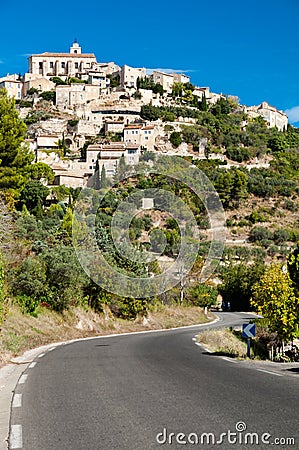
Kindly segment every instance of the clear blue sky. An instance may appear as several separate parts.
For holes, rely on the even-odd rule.
[[[48,51],[67,52],[75,36],[85,52],[94,52],[99,61],[113,61],[120,65],[126,64],[140,67],[182,70],[191,76],[191,81],[200,86],[210,86],[214,92],[237,95],[242,103],[249,105],[257,104],[264,100],[282,110],[298,107],[291,112],[293,121],[299,121],[299,0],[254,0],[248,1],[224,0],[158,0],[145,1],[139,0],[105,0],[46,2],[34,0],[27,2],[17,0],[13,2],[5,2],[1,7],[0,52],[0,77],[9,73],[24,73],[27,69],[27,55]]]

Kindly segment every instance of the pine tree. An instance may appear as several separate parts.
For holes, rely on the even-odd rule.
[[[208,107],[207,109],[207,102],[205,92],[204,92],[202,96],[201,105],[201,111],[207,111]]]
[[[102,189],[108,187],[108,180],[106,174],[105,166],[103,165],[102,167],[100,179],[100,188]]]
[[[28,147],[21,145],[24,141],[26,130],[26,126],[20,117],[18,112],[15,107],[15,100],[8,97],[5,89],[0,89],[0,189],[9,190],[15,193],[19,193],[21,189],[28,180],[29,176],[28,174],[31,163],[34,159],[34,154],[30,152]]]
[[[95,169],[94,175],[93,184],[94,189],[99,190],[101,186],[100,180],[99,163],[97,158]]]

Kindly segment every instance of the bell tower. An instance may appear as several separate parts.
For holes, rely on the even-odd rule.
[[[81,54],[81,48],[78,43],[76,37],[71,47],[70,48],[70,53],[73,54]]]

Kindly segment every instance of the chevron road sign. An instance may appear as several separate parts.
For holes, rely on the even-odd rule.
[[[243,324],[242,327],[242,337],[247,338],[251,338],[255,337],[255,328],[256,330],[255,324]]]

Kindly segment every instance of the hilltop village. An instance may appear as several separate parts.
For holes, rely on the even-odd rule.
[[[23,75],[15,74],[0,78],[0,88],[5,88],[9,96],[16,99],[17,107],[28,128],[28,138],[26,142],[35,153],[37,161],[46,163],[53,169],[55,176],[54,184],[75,188],[88,185],[98,164],[99,169],[104,166],[108,177],[112,178],[115,173],[118,162],[123,155],[127,164],[138,163],[140,155],[147,151],[166,154],[191,155],[196,158],[203,159],[207,157],[220,159],[230,166],[240,164],[235,161],[231,161],[226,153],[209,145],[207,137],[202,136],[194,142],[188,139],[182,140],[180,134],[183,128],[197,124],[197,110],[205,111],[225,99],[231,105],[236,113],[244,116],[240,126],[244,129],[248,121],[261,116],[270,128],[275,127],[280,131],[287,130],[288,122],[287,115],[266,103],[249,107],[240,105],[236,97],[211,92],[209,87],[200,87],[192,84],[189,76],[182,73],[167,73],[161,70],[152,70],[144,68],[136,68],[125,65],[121,67],[113,62],[98,62],[94,53],[84,53],[76,40],[70,48],[68,53],[55,53],[47,52],[31,55],[28,59],[28,72]],[[266,158],[260,160],[256,157],[246,161],[248,167],[267,167],[268,162]]]

